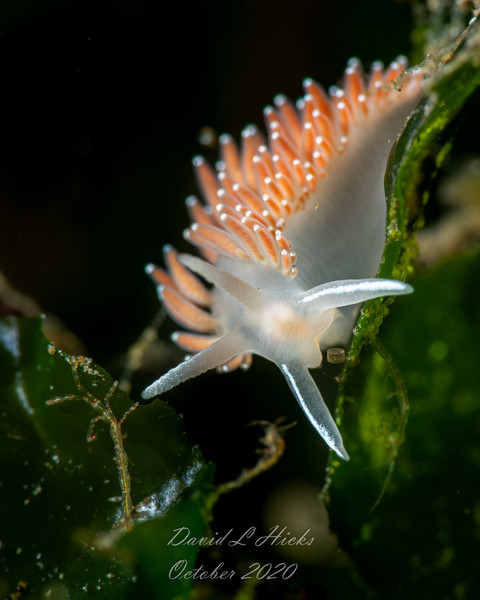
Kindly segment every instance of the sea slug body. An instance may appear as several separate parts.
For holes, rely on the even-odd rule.
[[[358,59],[351,59],[344,74],[343,87],[331,87],[328,94],[310,78],[304,81],[305,96],[294,105],[282,95],[275,98],[275,107],[265,108],[268,143],[253,125],[244,129],[240,152],[230,135],[220,137],[221,159],[214,170],[199,156],[193,162],[205,205],[192,196],[186,202],[193,223],[185,233],[186,239],[198,248],[203,258],[177,253],[170,245],[163,248],[167,270],[149,264],[146,269],[157,287],[159,297],[172,318],[188,331],[175,332],[173,340],[192,355],[146,388],[142,395],[145,400],[164,393],[184,381],[215,367],[222,371],[248,368],[255,353],[276,363],[310,421],[326,442],[340,457],[349,460],[339,431],[308,369],[320,366],[324,349],[347,343],[361,303],[371,298],[411,293],[412,287],[400,281],[375,279],[385,244],[386,206],[383,183],[388,153],[421,95],[421,73],[406,70],[406,60],[401,56],[386,69],[379,63],[374,63],[367,78]],[[201,279],[212,285],[208,289]]]

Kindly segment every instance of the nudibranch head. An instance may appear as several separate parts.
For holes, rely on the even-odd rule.
[[[421,93],[421,74],[407,71],[402,56],[384,70],[380,63],[374,63],[369,76],[365,78],[358,60],[352,58],[344,74],[344,88],[332,87],[328,94],[311,79],[304,80],[305,95],[295,106],[283,96],[276,96],[273,107],[265,108],[268,143],[254,126],[247,127],[242,134],[241,152],[229,135],[220,136],[221,158],[215,173],[201,157],[194,158],[194,167],[205,204],[190,196],[186,203],[193,223],[185,233],[186,239],[198,248],[203,258],[177,253],[170,245],[163,248],[167,270],[148,264],[147,271],[157,286],[158,296],[169,313],[186,330],[174,334],[173,341],[193,355],[151,384],[141,395],[150,399],[214,367],[225,372],[250,366],[252,354],[258,354],[277,364],[310,421],[327,443],[342,458],[349,459],[339,431],[308,370],[320,366],[324,349],[347,342],[360,305],[370,298],[411,293],[411,286],[400,281],[375,279],[384,247],[386,212],[383,179],[389,151]]]

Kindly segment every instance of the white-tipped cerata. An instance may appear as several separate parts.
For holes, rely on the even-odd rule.
[[[360,305],[370,298],[411,293],[412,287],[400,281],[375,279],[385,243],[386,207],[383,182],[388,153],[421,94],[421,73],[407,70],[405,58],[400,57],[387,68],[375,62],[366,78],[358,59],[349,60],[342,87],[331,87],[328,94],[310,78],[304,81],[305,96],[295,105],[283,96],[276,96],[273,107],[265,108],[267,140],[254,125],[244,129],[240,149],[229,135],[220,136],[221,159],[214,171],[202,157],[194,158],[194,167],[204,203],[191,195],[186,202],[192,222],[184,237],[199,249],[203,259],[185,254],[178,255],[170,245],[163,248],[167,270],[149,264],[145,269],[156,285],[160,299],[174,320],[187,330],[174,333],[172,340],[193,355],[145,389],[142,395],[146,399],[162,394],[184,381],[216,367],[221,373],[250,366],[252,353],[260,355],[276,363],[310,422],[339,457],[348,460],[342,437],[308,370],[321,365],[323,349],[347,343]]]

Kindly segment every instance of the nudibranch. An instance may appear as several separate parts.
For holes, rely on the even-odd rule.
[[[406,60],[401,56],[384,69],[381,63],[374,63],[366,77],[357,58],[350,60],[344,73],[343,87],[331,87],[328,93],[310,78],[304,81],[305,96],[295,105],[281,95],[264,111],[269,141],[252,125],[243,130],[240,151],[229,134],[219,137],[221,158],[214,171],[201,156],[193,161],[204,203],[191,196],[186,202],[192,223],[183,236],[200,251],[202,258],[176,252],[170,245],[164,248],[166,270],[150,264],[145,269],[156,285],[160,300],[171,317],[188,331],[174,332],[172,340],[191,355],[144,390],[142,397],[148,400],[214,367],[223,372],[248,368],[255,353],[277,364],[306,415],[331,449],[344,459],[349,460],[340,433],[309,371],[321,364],[323,350],[347,343],[362,302],[373,298],[411,293],[412,288],[404,282],[376,278],[385,243],[386,211],[384,176],[389,152],[421,94],[421,73],[407,70]]]

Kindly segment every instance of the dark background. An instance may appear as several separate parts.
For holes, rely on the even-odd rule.
[[[262,109],[279,92],[295,98],[301,95],[301,79],[310,75],[327,86],[338,82],[347,59],[356,54],[367,64],[378,58],[390,62],[397,54],[409,52],[410,10],[408,4],[383,0],[363,2],[304,1],[160,2],[156,0],[116,0],[28,2],[3,0],[0,6],[0,75],[1,89],[0,138],[0,267],[14,285],[37,299],[44,310],[58,315],[82,339],[91,355],[101,363],[127,348],[151,319],[157,307],[154,291],[142,269],[146,262],[161,262],[161,248],[166,242],[183,246],[182,232],[188,222],[183,200],[196,190],[190,160],[199,151],[215,161],[218,152],[202,148],[197,135],[205,125],[237,137],[248,122],[262,126]]]
[[[301,80],[309,75],[326,86],[338,83],[349,57],[360,56],[367,68],[376,58],[389,62],[410,49],[411,12],[408,3],[380,0],[349,2],[304,0],[162,3],[157,0],[116,0],[28,2],[4,0],[0,6],[0,267],[15,287],[35,298],[46,312],[55,314],[83,340],[87,354],[118,378],[123,354],[159,309],[155,291],[142,269],[147,262],[161,262],[165,242],[187,250],[181,234],[188,222],[183,198],[196,191],[190,160],[199,152],[216,161],[216,148],[202,148],[198,135],[206,125],[218,134],[228,131],[237,138],[248,123],[262,124],[262,109],[280,92],[294,99],[302,94]],[[219,482],[234,478],[243,467],[253,463],[259,430],[244,429],[249,420],[285,416],[300,423],[288,435],[291,444],[279,467],[286,481],[302,476],[320,487],[324,476],[325,447],[297,407],[276,367],[256,358],[250,372],[221,376],[212,373],[185,384],[165,398],[184,414],[187,430],[207,458],[216,461]],[[223,503],[217,514],[238,509],[238,504],[258,496],[258,503],[279,475],[277,470],[273,481],[269,474],[248,490]],[[182,358],[172,347],[172,355],[138,383],[131,396],[137,400],[140,389]],[[327,365],[322,392],[333,399],[338,368]],[[175,327],[167,322],[160,332],[165,341]]]

